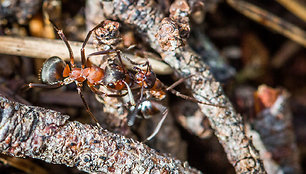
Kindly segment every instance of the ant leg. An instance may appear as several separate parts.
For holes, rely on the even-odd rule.
[[[199,103],[211,106],[223,108],[226,108],[226,106],[223,106],[215,104],[208,103],[201,101],[198,100],[192,97],[182,94],[179,92],[173,89],[174,88],[178,85],[185,81],[187,79],[193,76],[194,75],[191,75],[180,79],[168,87],[164,84],[161,81],[162,86],[164,87],[166,91],[170,91],[173,94],[184,99],[189,100],[193,102]],[[203,98],[205,98],[204,95]]]
[[[89,88],[96,94],[99,95],[103,95],[109,97],[122,97],[128,94],[129,93],[117,94],[108,94],[101,91],[100,91],[92,85],[93,84],[88,83]]]
[[[140,109],[138,108],[139,106],[143,101],[144,86],[143,83],[144,85],[144,80],[142,80],[141,91],[139,100],[135,107],[135,108],[132,113],[128,118],[129,122],[128,120],[128,126],[132,126],[134,124],[136,116],[136,112]],[[149,68],[151,68],[148,61],[146,61],[145,65],[146,63],[148,67],[147,68],[147,72],[145,73],[148,73]],[[138,69],[140,68],[136,67],[134,68]]]
[[[48,89],[53,88],[57,88],[63,86],[61,85],[65,85],[63,83],[49,84],[42,84],[31,83],[24,85],[19,89],[21,91],[25,91],[31,88],[50,88]]]
[[[92,56],[107,54],[116,52],[119,60],[122,66],[124,67],[123,64],[122,57],[121,59],[120,51],[115,49],[109,49],[111,50],[98,51],[90,54],[86,57],[88,58]],[[146,61],[146,63],[142,64],[132,61],[130,58],[126,57],[124,58],[130,62],[130,63],[134,65],[143,66],[147,64],[148,61]]]
[[[170,89],[166,91],[169,91],[173,94],[186,100],[192,101],[193,102],[202,104],[206,105],[211,106],[222,108],[226,108],[226,106],[219,105],[210,103],[205,103],[207,102],[200,101],[192,97],[182,94],[179,92],[173,89]],[[166,87],[164,84],[163,85]]]
[[[86,37],[82,45],[81,50],[81,54],[82,68],[85,68],[86,61],[85,56],[85,47],[88,42],[89,39],[93,31],[100,27],[104,24],[104,21],[100,23],[88,32]]]
[[[127,123],[129,127],[134,125],[137,113],[139,110],[139,106],[141,103],[142,102],[138,102],[134,107],[133,111],[130,113],[132,114],[128,114],[127,119],[128,117],[128,122]]]
[[[116,52],[119,57],[120,62],[123,68],[125,73],[126,73],[126,71],[124,67],[121,59],[120,52],[119,50],[112,49],[108,49],[110,50],[99,51],[92,53],[87,56],[87,60],[89,60],[89,57],[94,56],[107,54]]]
[[[142,66],[147,63],[138,63],[132,60],[128,57],[126,55],[125,59],[126,57],[126,61],[127,60],[133,65]]]
[[[194,75],[190,75],[190,76],[185,77],[178,80],[168,87],[167,86],[166,91],[170,91],[169,90],[174,88],[186,80],[192,77]]]
[[[162,104],[156,103],[154,101],[154,104],[158,105],[156,106],[163,110],[162,113],[162,117],[161,119],[154,130],[151,135],[144,140],[143,143],[150,141],[152,138],[156,136],[156,135],[159,131],[162,125],[168,114],[168,109],[164,106],[160,105]]]
[[[104,22],[103,20],[102,22],[97,25],[87,33],[87,35],[83,43],[82,48],[86,48],[85,47],[93,31],[102,26],[103,26]]]
[[[108,50],[100,51],[89,54],[88,57],[89,58],[90,56],[99,55],[107,54],[116,52],[117,56],[122,67],[125,73],[126,73],[126,70],[121,57],[120,52],[119,50],[114,49],[110,49]]]
[[[50,21],[54,27],[60,37],[64,42],[66,46],[68,49],[70,57],[70,63],[73,69],[75,66],[74,57],[70,44],[69,44],[67,39],[64,34],[62,30],[58,28],[52,20],[50,20]]]
[[[84,69],[85,67],[86,62],[85,55],[85,50],[83,46],[84,46],[84,42],[81,49],[81,61],[82,63],[81,68]]]
[[[90,54],[86,57],[88,58],[92,56],[100,55],[112,53],[116,52],[118,51],[114,49],[110,49],[108,50],[98,51]]]
[[[126,69],[124,65],[121,57],[120,52],[119,50],[116,50],[116,53],[122,68],[123,68],[124,72],[125,73],[126,73]]]
[[[150,70],[151,73],[152,72],[152,68],[148,60],[147,60],[145,64],[144,65],[144,66],[147,65],[146,76]]]
[[[81,87],[78,85],[77,88],[79,94],[81,98],[86,110],[89,114],[91,117],[96,123],[99,128],[102,128],[98,122],[98,121],[95,117],[90,110],[89,106],[88,105],[85,100],[84,96],[83,96]]]

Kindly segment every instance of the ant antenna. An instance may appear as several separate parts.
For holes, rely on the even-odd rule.
[[[168,87],[164,84],[162,82],[162,84],[165,88],[166,91],[170,91],[173,94],[186,100],[189,100],[193,102],[202,104],[210,106],[218,107],[223,108],[228,108],[225,106],[220,105],[209,103],[208,103],[201,101],[189,96],[182,94],[174,89],[172,88],[174,88],[186,80],[190,78],[195,75],[189,75],[189,76],[182,78],[175,82],[171,85]],[[204,95],[203,97],[205,98]],[[206,100],[208,100],[207,98]]]
[[[158,124],[151,135],[144,140],[143,143],[145,143],[149,141],[154,137],[156,136],[156,135],[159,131],[162,125],[168,114],[168,109],[165,109],[162,113],[163,116],[162,117]]]
[[[75,67],[74,57],[73,52],[69,43],[62,30],[57,27],[55,23],[51,20],[49,20],[53,26],[54,28],[57,32],[60,37],[64,42],[66,46],[68,49],[70,57],[70,63],[73,68]]]

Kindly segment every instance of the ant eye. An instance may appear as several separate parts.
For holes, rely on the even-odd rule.
[[[107,85],[109,86],[107,87],[114,88],[115,88],[115,85],[112,83],[111,83]]]
[[[63,78],[62,74],[66,65],[66,63],[60,58],[55,56],[49,58],[45,61],[41,70],[41,79],[43,83],[52,84],[63,80]]]

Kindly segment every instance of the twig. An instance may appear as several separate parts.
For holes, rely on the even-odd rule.
[[[271,66],[275,68],[279,68],[283,66],[287,62],[289,62],[290,58],[293,58],[296,53],[303,48],[302,46],[290,40],[281,45],[281,46],[275,54],[271,59],[272,59],[271,64]]]
[[[236,72],[234,68],[227,64],[224,57],[220,55],[216,47],[209,39],[204,33],[202,33],[200,28],[195,28],[190,29],[194,32],[193,33],[190,38],[188,42],[193,49],[198,53],[206,64],[210,67],[211,71],[216,79],[217,80],[221,82],[224,82],[231,78],[235,76]]]
[[[265,172],[257,151],[253,146],[251,142],[246,136],[243,128],[243,124],[241,116],[237,114],[226,96],[224,95],[220,84],[216,82],[209,71],[209,68],[202,61],[199,56],[192,51],[187,44],[182,43],[181,38],[176,35],[174,37],[168,36],[172,34],[177,34],[179,30],[173,21],[168,23],[169,19],[162,20],[164,17],[154,2],[155,1],[141,0],[134,2],[114,0],[112,1],[102,1],[104,9],[106,9],[105,14],[108,18],[116,19],[122,21],[135,27],[138,32],[151,46],[153,48],[160,53],[165,61],[176,70],[180,76],[185,77],[193,74],[191,82],[187,83],[187,86],[192,89],[193,94],[198,100],[205,101],[208,97],[210,102],[216,104],[224,105],[228,107],[227,109],[208,106],[200,105],[202,112],[209,118],[210,123],[226,152],[229,160],[235,168],[238,173],[244,173],[248,172],[253,173],[265,173]],[[163,27],[168,25],[170,28],[164,28],[166,33],[159,37],[165,40],[169,39],[170,45],[167,50],[163,49],[160,44],[154,36],[162,34],[157,32],[163,31]],[[171,29],[171,25],[175,27]]]
[[[211,103],[225,106],[228,108],[209,107],[205,105],[199,105],[203,113],[207,116],[214,131],[220,142],[223,146],[228,156],[229,160],[234,166],[238,173],[250,172],[259,173],[265,173],[257,151],[245,134],[243,127],[244,127],[241,116],[237,114],[232,105],[225,95],[219,82],[216,82],[206,64],[204,64],[200,57],[197,55],[187,46],[175,48],[174,50],[166,51],[162,54],[165,61],[175,68],[181,76],[187,76],[185,75],[195,74],[187,84],[189,88],[191,88],[194,97],[201,101],[207,101]],[[166,24],[168,22],[163,20]]]
[[[22,56],[26,56],[36,58],[41,58],[45,59],[49,58],[53,56],[58,56],[66,61],[70,60],[68,51],[63,41],[59,40],[46,39],[31,37],[18,37],[4,36],[0,36],[0,54],[4,54]],[[153,70],[158,74],[171,74],[172,70],[169,66],[161,61],[155,59],[150,57],[147,57],[151,65]],[[83,42],[69,41],[76,60],[79,61],[81,60],[80,55],[80,49]],[[144,62],[143,58],[130,54],[124,53],[123,59],[123,63],[128,67],[132,67],[131,63],[124,58],[126,56],[134,61],[139,62]],[[89,54],[95,52],[95,47],[91,44],[87,44],[85,50],[86,48],[86,54]],[[90,58],[91,62],[97,65],[101,64],[101,59],[98,55]]]
[[[46,59],[53,56],[57,56],[62,58],[67,61],[69,60],[69,54],[67,49],[65,46],[64,42],[61,40],[44,39],[40,38],[30,37],[18,37],[4,36],[0,36],[0,53],[3,54],[15,55],[20,56],[24,56],[36,58],[41,58]],[[80,55],[80,50],[82,43],[80,42],[69,41],[69,42],[74,53],[75,57],[77,60],[81,60]],[[95,51],[95,49],[93,45],[88,45],[86,48],[86,53],[91,53]]]
[[[305,3],[303,1],[295,0],[285,1],[287,0],[277,0],[277,2],[284,6],[286,8],[298,17],[302,19],[305,23],[306,21],[306,10]]]
[[[88,172],[123,173],[127,172],[134,173],[152,173],[156,172],[183,173],[200,173],[200,172],[179,161],[169,157],[160,155],[154,150],[141,143],[135,141],[135,140],[111,133],[106,130],[100,130],[96,127],[85,125],[75,121],[71,122],[67,121],[69,117],[57,112],[39,107],[29,106],[14,102],[0,96],[1,109],[0,136],[0,149],[1,153],[18,157],[28,157],[40,159],[50,163],[59,164],[64,164],[71,167],[75,166],[80,170]]]
[[[227,0],[227,3],[232,7],[241,13],[255,21],[262,24],[269,28],[270,28],[296,42],[306,47],[306,32],[297,26],[285,21],[269,12],[258,7],[250,3],[245,2],[240,0]]]

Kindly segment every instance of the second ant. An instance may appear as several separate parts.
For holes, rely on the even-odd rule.
[[[88,105],[85,100],[82,91],[83,84],[86,83],[93,93],[106,97],[120,97],[128,95],[129,99],[130,114],[128,116],[128,125],[132,127],[137,114],[141,114],[145,118],[149,117],[152,113],[157,112],[162,113],[162,118],[151,135],[145,140],[147,141],[153,138],[158,132],[168,113],[168,109],[157,102],[165,98],[165,91],[169,91],[174,94],[182,98],[207,105],[217,107],[223,107],[218,105],[203,102],[199,101],[192,97],[184,95],[173,89],[176,86],[184,81],[185,79],[180,80],[169,87],[165,85],[157,78],[148,61],[142,64],[137,63],[126,57],[125,58],[134,66],[128,70],[122,62],[121,52],[116,49],[112,49],[111,45],[108,45],[108,50],[103,50],[89,54],[87,58],[85,56],[85,47],[93,31],[100,34],[101,37],[95,37],[101,43],[106,37],[109,42],[107,44],[117,43],[118,34],[117,34],[119,23],[107,20],[102,22],[89,31],[81,48],[81,60],[82,64],[80,68],[76,67],[73,53],[68,41],[63,32],[52,22],[56,31],[65,44],[68,49],[70,58],[70,65],[65,63],[60,57],[52,57],[46,60],[41,70],[41,78],[43,84],[30,83],[25,87],[30,88],[38,87],[41,88],[57,88],[74,82],[77,86],[77,90],[88,113],[100,128],[101,127],[97,120],[90,110]],[[103,68],[94,65],[89,61],[89,57],[100,55],[112,55],[115,54],[115,58],[109,59],[107,61],[107,65]],[[112,93],[104,92],[97,87],[102,86],[110,91],[114,91]],[[132,91],[140,97],[135,101]]]

